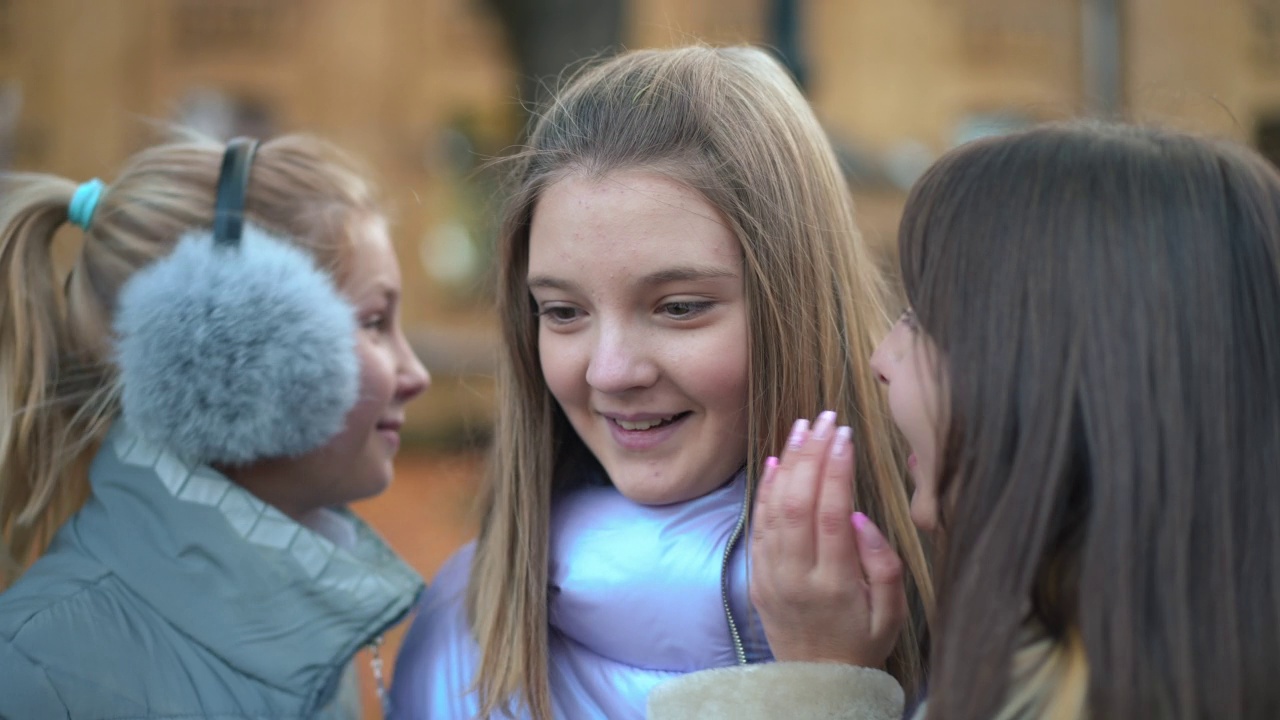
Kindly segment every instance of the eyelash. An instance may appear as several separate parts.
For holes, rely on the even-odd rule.
[[[699,316],[714,307],[715,303],[708,301],[676,301],[665,303],[659,307],[670,317],[679,320],[684,320]],[[687,308],[686,312],[682,314],[672,314],[670,310],[675,307],[682,307]]]
[[[698,317],[714,307],[716,303],[709,301],[674,301],[665,303],[659,306],[658,310],[673,320],[682,321]],[[559,325],[564,325],[578,319],[580,311],[576,308],[558,305],[535,309],[535,315],[540,318],[545,318],[548,322]],[[557,313],[563,311],[573,313],[572,317],[558,317]],[[675,313],[671,311],[676,308],[685,308],[685,313]]]
[[[558,305],[535,309],[535,316],[545,319],[554,324],[566,324],[577,319],[577,309],[570,307]],[[567,311],[575,313],[573,317],[567,318],[557,317],[556,313],[560,311]]]

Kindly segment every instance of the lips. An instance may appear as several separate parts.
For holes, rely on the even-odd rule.
[[[375,426],[375,430],[378,435],[383,438],[390,448],[391,452],[395,452],[398,448],[400,444],[400,431],[403,425],[403,420],[396,418],[379,421]]]
[[[687,416],[690,413],[686,411],[669,415],[656,415],[652,414],[640,415],[629,415],[601,414],[609,421],[623,430],[630,432],[642,432],[669,425]]]
[[[609,419],[624,430],[631,431],[646,431],[651,429],[668,425],[686,415],[688,413],[678,413],[673,415],[648,419],[643,419],[629,420],[621,418],[611,418]]]
[[[623,414],[602,413],[614,442],[622,449],[631,452],[646,452],[664,445],[682,426],[682,422],[693,413],[685,411],[673,414],[660,414],[654,413],[621,415]]]

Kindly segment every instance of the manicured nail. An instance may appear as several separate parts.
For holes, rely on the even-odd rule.
[[[861,512],[855,512],[852,517],[852,522],[862,541],[866,543],[867,548],[871,550],[881,550],[886,546],[883,537],[872,528],[870,519]]]
[[[851,438],[851,428],[847,426],[842,426],[837,429],[835,439],[832,446],[831,455],[837,458],[844,456],[850,444]]]
[[[815,423],[813,435],[815,440],[827,440],[836,418],[836,413],[832,411],[824,411],[818,417]]]
[[[793,449],[799,448],[803,443],[804,439],[809,427],[808,421],[804,419],[798,419],[793,426],[788,442],[789,447]]]
[[[777,457],[773,456],[770,456],[766,458],[765,464],[766,468],[771,469],[776,468],[779,462]]]

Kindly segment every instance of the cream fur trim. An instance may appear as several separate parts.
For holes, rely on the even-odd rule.
[[[778,718],[801,718],[808,720],[900,720],[903,712],[903,690],[893,678],[882,671],[840,664],[786,662],[720,668],[688,674],[662,683],[651,692],[648,702],[648,720],[770,720]]]

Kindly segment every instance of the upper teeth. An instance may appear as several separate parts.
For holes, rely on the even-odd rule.
[[[629,422],[619,419],[614,421],[625,430],[646,430],[659,425],[672,419],[672,417],[662,418],[644,421]]]

